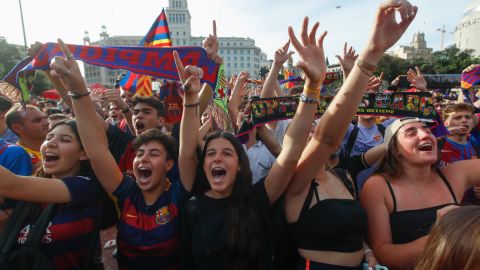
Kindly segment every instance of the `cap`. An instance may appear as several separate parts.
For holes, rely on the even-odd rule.
[[[407,124],[417,122],[422,122],[426,124],[428,126],[434,126],[436,123],[432,120],[428,119],[424,119],[411,117],[406,118],[397,119],[385,129],[384,140],[384,145],[388,146],[393,137],[394,137],[400,128]]]

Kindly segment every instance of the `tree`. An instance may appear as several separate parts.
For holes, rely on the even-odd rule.
[[[7,41],[4,37],[0,37],[0,78],[3,78],[25,55],[25,54],[21,52],[18,46],[10,44]]]
[[[259,73],[260,77],[261,78],[263,79],[264,78],[268,75],[269,71],[269,68],[266,66],[262,66],[260,69]]]

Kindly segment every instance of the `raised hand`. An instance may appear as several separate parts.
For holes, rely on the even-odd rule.
[[[388,0],[380,5],[368,44],[368,50],[378,54],[379,59],[384,52],[395,44],[400,38],[414,19],[417,13],[417,7],[411,5],[407,0]],[[397,23],[395,16],[396,12],[400,13],[401,21]]]
[[[249,73],[245,71],[242,71],[238,76],[235,83],[233,92],[237,92],[238,94],[238,96],[242,97],[246,95],[246,91],[248,82],[247,81],[249,77]]]
[[[289,51],[290,39],[286,44],[277,50],[274,55],[274,64],[282,66],[290,57],[295,52]]]
[[[382,80],[383,80],[384,73],[382,72],[379,77],[373,76],[369,79],[366,90],[366,92],[377,92],[382,84]]]
[[[80,69],[71,52],[69,49],[61,39],[58,39],[58,43],[65,57],[55,57],[54,62],[50,66],[52,70],[50,71],[50,75],[60,80],[67,88],[67,90],[73,90],[80,93],[87,91],[85,82],[81,74]]]
[[[345,75],[346,78],[350,72],[353,68],[355,61],[358,57],[358,55],[351,45],[347,51],[347,42],[345,42],[344,45],[343,53],[343,57],[342,57],[338,55],[334,56],[339,60],[339,62]]]
[[[211,33],[203,42],[203,46],[207,52],[208,57],[218,64],[222,64],[223,61],[221,57],[218,55],[219,45],[216,28],[216,22],[217,21],[213,20],[213,36]]]
[[[315,23],[309,34],[307,34],[308,28],[308,17],[305,17],[304,19],[300,36],[303,43],[300,43],[296,37],[292,27],[288,28],[289,37],[292,44],[300,56],[300,60],[297,64],[298,67],[302,69],[306,76],[306,86],[312,88],[316,88],[320,87],[326,75],[326,71],[327,67],[325,61],[325,57],[323,47],[323,41],[327,33],[326,31],[321,34],[318,40],[316,40],[316,33],[320,23]]]
[[[426,91],[427,89],[427,83],[420,70],[418,66],[416,66],[415,69],[417,71],[413,71],[411,68],[407,73],[407,79],[410,83],[412,87],[416,88],[418,90],[422,91]]]
[[[200,80],[203,76],[203,70],[195,66],[190,66],[184,67],[178,54],[177,51],[173,51],[173,55],[179,76],[180,79],[184,87],[185,92],[185,96],[190,96],[195,95],[197,96],[201,88],[201,84]]]

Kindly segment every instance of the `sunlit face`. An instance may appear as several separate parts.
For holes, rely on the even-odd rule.
[[[132,106],[133,99],[134,93],[130,92],[131,91],[126,91],[122,89],[121,91],[121,95],[120,95],[123,101],[130,107]]]
[[[28,137],[35,140],[44,140],[47,134],[49,129],[49,125],[47,117],[37,108],[27,108],[27,109],[24,115],[24,119],[22,124],[18,125],[21,131],[21,135]]]
[[[202,113],[201,117],[200,121],[201,119],[201,124],[203,124],[209,120],[210,118],[210,108],[206,108],[204,112]]]
[[[151,141],[140,146],[136,153],[133,164],[133,170],[138,187],[145,192],[156,192],[161,193],[165,187],[165,180],[167,176],[167,172],[173,167],[173,159],[167,159],[167,154],[164,146],[160,143],[156,141]]]
[[[437,140],[428,127],[422,122],[416,122],[407,124],[400,128],[397,134],[397,146],[398,152],[404,161],[417,164],[434,164],[437,160]]]
[[[80,161],[87,160],[86,154],[82,148],[80,143],[74,133],[69,126],[63,124],[56,127],[50,132],[47,135],[45,140],[40,149],[42,155],[44,172],[57,178],[60,178],[68,176],[73,176],[77,174],[80,167]]]
[[[236,179],[236,176],[240,169],[239,164],[239,159],[234,147],[227,139],[222,138],[218,138],[210,141],[206,148],[206,152],[203,167],[206,176],[210,185],[212,195],[222,198],[230,196],[234,184]]]
[[[121,121],[119,120],[123,119],[123,115],[119,107],[115,104],[111,104],[109,108],[109,113],[108,113],[110,118],[114,121]]]
[[[459,112],[454,112],[450,114],[448,118],[445,121],[445,126],[449,129],[452,134],[456,135],[465,136],[469,134],[473,127],[473,120],[472,113],[468,111],[457,111]]]
[[[132,118],[134,126],[135,131],[137,136],[143,132],[149,129],[158,127],[163,126],[166,118],[158,116],[157,110],[153,107],[145,103],[137,103],[133,109],[133,116]]]

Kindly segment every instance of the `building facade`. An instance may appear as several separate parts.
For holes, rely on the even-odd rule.
[[[255,42],[252,38],[234,37],[219,37],[219,54],[223,58],[226,75],[229,77],[237,74],[244,70],[248,72],[252,78],[258,78],[261,67],[269,63],[266,56],[259,47],[255,46]],[[173,46],[202,46],[203,40],[207,37],[194,37],[191,33],[191,17],[186,0],[169,0],[169,5],[166,9],[168,23]],[[125,70],[111,70],[106,68],[84,64],[84,73],[87,84],[99,83],[113,89],[117,77]],[[110,37],[106,30],[106,26],[102,26],[101,37],[99,41],[91,42],[88,31],[84,33],[84,45],[117,46],[138,46],[143,37],[141,36],[114,36]]]
[[[433,50],[432,48],[428,48],[426,42],[424,33],[419,32],[415,33],[412,41],[409,46],[401,46],[393,51],[393,56],[408,60],[421,58],[424,59],[430,59],[432,54]]]
[[[255,41],[251,38],[235,37],[218,37],[220,47],[219,54],[223,58],[225,70],[228,77],[235,75],[243,71],[247,71],[252,78],[259,78],[260,69],[266,62],[266,55],[262,55],[261,49],[255,45]],[[166,9],[167,16],[172,42],[174,46],[202,46],[202,42],[207,37],[193,37],[191,31],[191,17],[188,8],[188,4],[186,0],[169,0],[169,5]]]
[[[466,6],[465,11],[462,18],[460,22],[455,29],[455,41],[456,47],[462,50],[470,49],[474,50],[474,55],[480,58],[480,0],[475,0]]]

